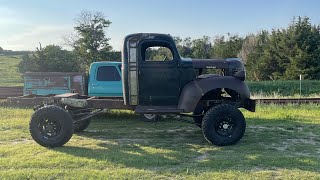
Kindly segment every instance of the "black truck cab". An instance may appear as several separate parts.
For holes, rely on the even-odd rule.
[[[179,96],[181,89],[180,81],[181,77],[181,72],[179,67],[181,64],[181,60],[174,43],[173,39],[169,35],[153,34],[134,34],[126,37],[123,49],[122,61],[123,65],[123,86],[125,104],[136,105],[145,105],[143,106],[151,105],[158,106],[177,105]],[[150,60],[146,50],[156,47],[164,48],[169,52],[171,57],[165,57],[169,59],[161,60]],[[194,77],[191,63],[184,68],[190,71],[191,75],[190,80]]]
[[[152,106],[163,107],[172,107],[166,109],[174,111],[178,111],[187,113],[194,112],[201,100],[224,100],[219,96],[223,93],[220,91],[227,91],[238,107],[243,107],[254,112],[254,102],[250,99],[250,95],[248,87],[244,82],[245,76],[245,70],[243,64],[237,59],[210,59],[206,60],[198,59],[185,59],[180,57],[173,39],[170,35],[149,33],[130,34],[125,38],[124,42],[122,58],[122,64],[124,101],[126,105],[145,107],[139,109],[153,109]],[[149,59],[153,48],[158,48],[153,51],[165,51],[163,59]],[[221,69],[224,75],[201,74],[208,69]]]

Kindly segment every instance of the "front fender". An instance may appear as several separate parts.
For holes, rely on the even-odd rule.
[[[193,81],[188,83],[183,89],[179,99],[178,108],[179,109],[183,109],[185,113],[186,112],[193,112],[195,109],[198,103],[202,97],[204,95],[211,90],[219,88],[226,88],[231,89],[238,93],[240,95],[241,101],[245,102],[246,101],[250,99],[250,94],[249,89],[245,82],[231,76],[216,76],[214,77],[201,79],[197,79]]]

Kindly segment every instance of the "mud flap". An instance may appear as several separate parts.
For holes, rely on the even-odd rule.
[[[256,108],[256,100],[250,99],[246,99],[248,100],[245,100],[244,104],[244,108],[252,112],[255,112]]]

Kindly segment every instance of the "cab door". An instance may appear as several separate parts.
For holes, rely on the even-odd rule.
[[[90,82],[89,95],[89,96],[106,97],[122,97],[122,88],[121,75],[120,70],[118,66],[108,65],[98,65],[96,69],[94,75],[94,80]]]
[[[177,105],[180,91],[180,73],[178,65],[180,59],[170,42],[162,41],[157,41],[153,40],[151,41],[145,41],[141,42],[140,48],[139,65],[139,99],[140,105],[159,106],[168,106]]]

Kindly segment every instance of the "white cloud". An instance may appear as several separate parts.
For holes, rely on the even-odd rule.
[[[38,45],[39,47],[39,42],[44,46],[51,44],[62,45],[63,43],[63,36],[73,30],[72,25],[37,25],[39,26],[34,26],[18,33],[16,33],[12,35],[0,39],[0,44],[4,49],[17,50],[34,50]]]
[[[37,25],[32,23],[21,14],[21,12],[17,12],[12,9],[8,8],[4,6],[0,6],[0,46],[5,49],[16,50],[34,50],[38,46],[40,41],[43,45],[52,44],[56,44],[60,45],[62,41],[62,35],[72,30],[72,27],[67,25],[59,26],[61,25]]]
[[[35,50],[39,45],[39,41],[43,47],[47,45],[53,44],[62,46],[67,49],[71,48],[63,46],[64,42],[63,38],[67,35],[74,31],[73,24],[66,24],[62,25],[54,23],[46,22],[46,24],[40,22],[36,19],[30,19],[30,17],[24,15],[24,12],[13,9],[0,5],[0,46],[5,49],[10,50]],[[122,46],[122,41],[123,37],[113,36],[111,39],[110,43],[115,50],[120,50]],[[107,36],[109,37],[109,33]]]
[[[52,44],[59,45],[67,49],[71,48],[64,46],[64,37],[69,34],[74,30],[72,25],[48,25],[30,26],[26,27],[21,27],[20,31],[13,33],[9,33],[12,35],[6,36],[0,36],[0,46],[5,49],[12,50],[35,50],[39,45],[40,42],[43,47]],[[123,37],[113,36],[115,37],[111,37],[110,44],[114,50],[122,50],[122,45]]]

